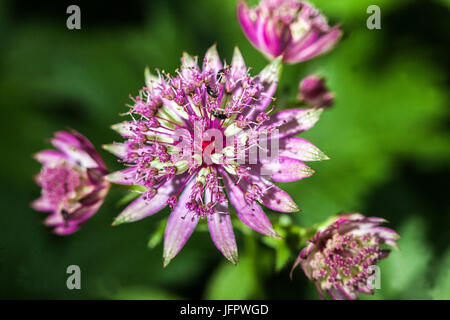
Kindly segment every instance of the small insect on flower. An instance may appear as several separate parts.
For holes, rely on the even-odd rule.
[[[118,156],[126,168],[108,175],[108,179],[114,183],[144,187],[143,195],[130,204],[114,221],[114,225],[136,221],[154,214],[168,205],[173,208],[164,233],[164,265],[168,264],[182,248],[194,230],[200,219],[206,219],[213,242],[226,258],[233,263],[237,263],[237,248],[229,211],[228,201],[235,207],[239,219],[250,228],[268,236],[279,237],[259,204],[281,212],[295,212],[299,210],[289,195],[272,182],[296,181],[311,176],[314,171],[302,162],[328,159],[320,150],[306,140],[293,136],[309,129],[318,121],[322,109],[291,109],[269,115],[273,107],[266,111],[271,103],[277,86],[282,58],[275,59],[256,76],[250,75],[239,50],[236,48],[230,65],[223,65],[214,45],[207,52],[201,69],[197,63],[197,58],[184,53],[181,67],[173,77],[159,70],[157,76],[146,72],[146,85],[133,100],[129,112],[133,119],[112,126],[124,137],[125,142],[106,145],[105,149]],[[276,157],[267,145],[278,145]]]
[[[294,0],[263,0],[254,8],[249,8],[245,1],[241,0],[237,7],[237,11],[238,19],[246,36],[253,45],[266,56],[271,59],[281,56],[283,57],[283,62],[292,64],[308,60],[331,50],[338,41],[341,34],[341,31],[338,26],[329,27],[325,17],[315,8],[310,4],[304,1]]]
[[[321,298],[325,297],[326,291],[333,300],[358,299],[358,292],[366,294],[373,294],[375,290],[372,286],[373,266],[389,255],[390,250],[381,248],[384,244],[395,248],[399,235],[394,231],[388,228],[379,226],[387,221],[377,217],[365,217],[358,213],[348,213],[340,216],[328,226],[319,230],[313,238],[309,240],[309,244],[300,253],[291,271],[291,278],[295,268],[300,264],[306,276],[315,284]]]
[[[109,183],[105,178],[107,169],[102,159],[93,146],[87,139],[75,130],[70,132],[58,131],[50,142],[59,150],[44,150],[35,154],[34,158],[43,165],[41,172],[35,178],[36,182],[42,189],[42,196],[30,204],[35,210],[52,213],[45,221],[46,226],[54,227],[54,233],[61,235],[67,235],[77,231],[82,224],[97,212],[109,190]]]

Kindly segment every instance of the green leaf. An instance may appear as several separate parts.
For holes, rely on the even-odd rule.
[[[166,220],[164,218],[159,224],[159,225],[154,233],[151,235],[147,245],[148,248],[153,249],[161,242],[164,236],[164,233],[166,224]]]
[[[142,193],[136,192],[130,192],[127,194],[118,201],[117,202],[117,206],[122,206],[128,203],[142,195]]]
[[[392,298],[419,299],[424,297],[424,295],[429,268],[429,262],[431,258],[431,251],[425,238],[424,221],[421,217],[416,216],[412,216],[398,231],[402,238],[397,242],[400,250],[393,250],[389,256],[380,263],[381,279],[381,289],[379,290],[385,297]]]
[[[242,253],[238,264],[234,265],[228,262],[223,262],[211,277],[206,290],[205,299],[219,300],[224,299],[239,300],[255,298],[259,296],[259,287],[254,266],[254,261],[247,256],[242,256]]]
[[[450,300],[450,250],[447,250],[446,254],[442,259],[442,261],[437,270],[438,273],[435,279],[435,286],[431,289],[429,293],[431,298],[433,299],[446,300]]]
[[[181,299],[181,297],[166,291],[160,288],[152,287],[130,287],[128,288],[124,288],[120,289],[117,293],[108,297],[109,299],[122,300],[174,300]]]

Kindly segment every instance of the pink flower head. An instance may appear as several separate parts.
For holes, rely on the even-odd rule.
[[[388,228],[379,226],[387,221],[377,217],[365,217],[358,213],[348,213],[339,217],[327,227],[317,233],[309,242],[308,246],[302,250],[293,267],[291,273],[300,264],[305,274],[315,285],[321,298],[324,298],[324,292],[328,293],[332,299],[358,299],[357,291],[366,294],[373,294],[374,290],[372,286],[374,267],[378,261],[389,256],[390,250],[379,247],[385,244],[396,248],[396,241],[400,235]]]
[[[241,1],[238,5],[237,10],[238,19],[245,34],[251,43],[267,57],[273,59],[282,55],[284,62],[293,64],[307,60],[324,53],[332,49],[339,39],[341,32],[338,26],[329,27],[325,17],[315,8],[310,4],[306,2],[297,0],[263,0],[254,8],[249,8],[245,1]]]
[[[70,132],[58,131],[50,142],[59,150],[44,150],[35,154],[34,158],[43,165],[41,171],[36,177],[36,182],[42,189],[41,197],[35,200],[31,205],[35,210],[53,213],[45,219],[45,224],[54,228],[54,233],[61,235],[68,235],[78,230],[81,224],[95,214],[101,205],[109,189],[109,182],[104,178],[107,173],[106,167],[102,159],[88,140],[74,129]]]
[[[303,102],[309,106],[316,107],[329,107],[333,105],[334,96],[333,93],[329,92],[325,84],[325,79],[314,75],[310,75],[305,78],[301,82],[299,86],[299,92],[298,99]]]
[[[238,218],[249,227],[267,236],[278,237],[260,204],[280,212],[294,212],[299,210],[290,196],[270,181],[286,182],[299,180],[313,175],[313,170],[302,162],[328,159],[325,155],[311,143],[294,135],[309,129],[318,121],[322,109],[292,109],[269,115],[272,110],[266,110],[272,102],[277,85],[281,62],[280,58],[273,61],[256,76],[250,75],[239,50],[236,48],[230,65],[222,64],[214,45],[207,52],[201,69],[197,63],[197,58],[184,53],[181,67],[173,76],[160,71],[156,77],[146,72],[146,85],[134,99],[129,112],[133,120],[112,126],[127,140],[123,143],[114,143],[104,147],[117,156],[127,165],[126,169],[110,174],[107,178],[114,183],[143,186],[145,190],[141,197],[130,204],[116,219],[114,224],[135,221],[154,214],[168,205],[173,209],[165,229],[164,246],[164,262],[165,266],[180,251],[194,230],[200,219],[206,218],[213,242],[228,260],[237,263],[237,248],[229,212],[228,201],[235,208]]]

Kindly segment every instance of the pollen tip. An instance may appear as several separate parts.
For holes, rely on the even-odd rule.
[[[163,259],[163,266],[165,269],[170,262],[172,260],[169,258],[163,257],[164,261]]]

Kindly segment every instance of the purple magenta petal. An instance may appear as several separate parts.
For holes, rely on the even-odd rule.
[[[220,70],[222,69],[222,63],[220,59],[219,55],[217,51],[216,45],[212,45],[207,51],[204,58],[203,65],[203,71],[210,71],[216,73]]]
[[[142,196],[135,200],[124,209],[115,219],[113,223],[114,226],[124,223],[127,223],[137,221],[154,214],[166,207],[169,197],[176,193],[182,185],[187,177],[186,175],[179,175],[168,181],[156,189],[157,191],[155,195],[151,198],[146,199]]]
[[[320,161],[329,159],[325,154],[314,145],[310,142],[302,138],[296,137],[288,137],[290,138],[281,139],[279,149],[279,156],[297,159],[303,161]]]
[[[192,179],[183,192],[169,217],[165,231],[164,240],[164,250],[163,257],[165,266],[175,257],[185,244],[193,232],[198,222],[198,217],[195,213],[187,211],[186,205],[190,198],[191,192],[195,184],[196,180]]]
[[[126,156],[127,154],[127,148],[126,144],[122,143],[114,143],[112,144],[106,144],[102,146],[103,148],[104,149],[116,156],[120,158],[122,158]]]
[[[227,205],[222,203],[217,203],[214,208],[215,212],[207,217],[208,221],[208,225],[211,237],[214,243],[218,249],[228,260],[234,264],[236,264],[238,260],[238,254],[237,247],[230,216]],[[205,203],[208,204],[211,200],[211,195],[208,189],[205,193]]]
[[[262,170],[264,170],[264,174],[269,174],[272,180],[278,182],[291,182],[300,180],[304,178],[312,176],[314,174],[314,170],[309,167],[305,164],[299,160],[285,157],[280,157],[273,161],[269,161],[263,162]]]
[[[259,73],[258,77],[264,87],[264,89],[261,95],[261,100],[256,103],[254,109],[257,113],[257,111],[264,111],[270,104],[276,91],[282,63],[282,58],[280,57],[275,59],[269,64]]]
[[[237,6],[237,14],[238,20],[240,23],[244,32],[244,33],[252,44],[257,48],[258,48],[258,40],[254,22],[252,21],[250,13],[250,9],[244,1],[240,1],[240,2]]]
[[[240,188],[232,182],[231,178],[223,170],[221,173],[225,184],[228,197],[231,203],[234,207],[236,211],[238,218],[245,224],[249,227],[260,233],[273,237],[280,237],[273,228],[272,225],[262,209],[256,202],[249,203],[245,200],[244,195]]]
[[[235,47],[234,50],[233,56],[232,58],[230,71],[233,78],[237,79],[241,78],[246,75],[247,71],[246,65],[242,55],[238,47]]]
[[[330,30],[327,34],[323,35],[311,44],[309,46],[303,47],[298,50],[291,50],[287,52],[285,58],[285,62],[290,63],[296,63],[304,61],[325,53],[332,49],[338,41],[341,34],[341,30],[336,26]]]
[[[273,115],[270,119],[262,128],[263,130],[269,126],[276,128],[279,130],[278,134],[273,134],[271,138],[280,138],[289,137],[303,132],[312,128],[319,119],[321,114],[323,111],[322,107],[317,109],[290,109],[279,112]]]
[[[250,189],[252,183],[258,186],[262,194],[260,198],[260,202],[267,207],[275,211],[290,213],[301,211],[296,204],[289,195],[289,194],[284,191],[268,180],[261,176],[260,171],[259,173],[257,167],[254,167],[250,173],[249,181],[243,181],[244,189]]]
[[[47,198],[41,196],[41,197],[35,200],[31,203],[31,207],[35,210],[45,212],[52,212],[55,210],[55,206],[50,203]]]
[[[67,159],[65,155],[62,153],[58,151],[54,150],[43,150],[33,155],[34,159],[45,165],[51,165],[55,163],[59,163],[62,161]]]
[[[129,168],[114,172],[107,175],[106,178],[109,181],[116,184],[125,185],[133,185],[136,179],[136,168],[132,167],[133,168]]]
[[[75,163],[79,164],[84,167],[89,168],[94,167],[98,167],[98,163],[84,150],[77,139],[72,135],[66,132],[61,132],[56,133],[54,138],[51,139],[52,144],[62,152],[70,159]]]

